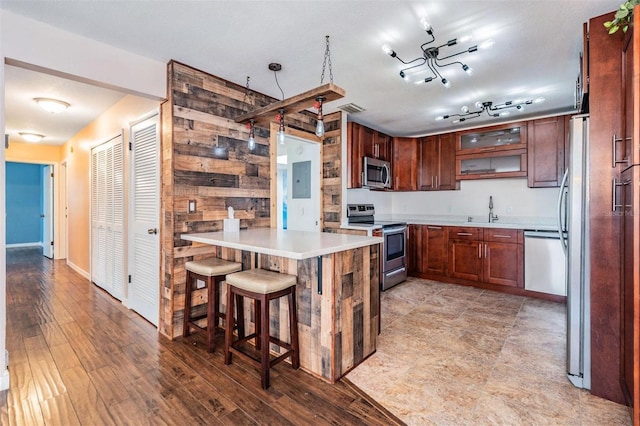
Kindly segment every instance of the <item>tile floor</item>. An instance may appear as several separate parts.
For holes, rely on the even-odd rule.
[[[631,425],[631,420],[626,407],[591,395],[586,391],[575,388],[565,377],[565,305],[462,286],[412,278],[382,294],[382,332],[379,337],[377,352],[346,377],[409,425],[536,425],[540,424],[563,425]]]

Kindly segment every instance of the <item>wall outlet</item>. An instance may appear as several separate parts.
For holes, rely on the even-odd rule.
[[[188,203],[188,213],[195,213],[196,211],[196,200],[189,200]]]

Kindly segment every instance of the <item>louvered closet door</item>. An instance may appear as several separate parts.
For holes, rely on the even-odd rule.
[[[118,299],[122,300],[124,293],[124,278],[125,264],[123,231],[124,219],[124,198],[123,191],[124,169],[122,136],[120,135],[92,149],[91,174],[91,274],[92,281]]]
[[[159,270],[160,252],[159,245],[160,171],[159,148],[159,120],[157,115],[131,127],[131,186],[130,201],[129,268],[131,279],[128,289],[128,299],[129,307],[137,312],[154,325],[158,326],[160,281]]]

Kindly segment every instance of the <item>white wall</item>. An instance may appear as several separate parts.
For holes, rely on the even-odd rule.
[[[9,63],[49,72],[53,74],[126,92],[160,100],[166,97],[166,64],[100,43],[0,9],[0,57],[3,61],[0,65],[0,93],[4,94],[4,64]],[[5,356],[6,342],[6,267],[5,222],[3,219],[0,223],[0,389],[8,389],[9,381]],[[4,150],[0,151],[0,217],[5,217],[5,157]],[[0,101],[0,128],[5,129],[5,103]]]
[[[492,179],[469,181],[461,181],[461,190],[453,191],[378,192],[360,189],[347,191],[347,203],[371,203],[375,205],[377,215],[412,216],[456,216],[463,219],[471,215],[475,221],[488,221],[488,212],[489,196],[493,196],[494,211],[499,217],[499,223],[508,221],[553,223],[555,217],[558,188],[528,188],[526,178],[511,178],[509,179]]]

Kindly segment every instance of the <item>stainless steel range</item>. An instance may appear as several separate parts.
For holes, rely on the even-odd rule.
[[[349,225],[368,227],[381,228],[383,240],[382,253],[382,269],[381,289],[385,290],[407,279],[406,251],[407,225],[405,222],[390,221],[377,221],[374,219],[375,209],[372,204],[348,204],[347,209],[347,216]]]

